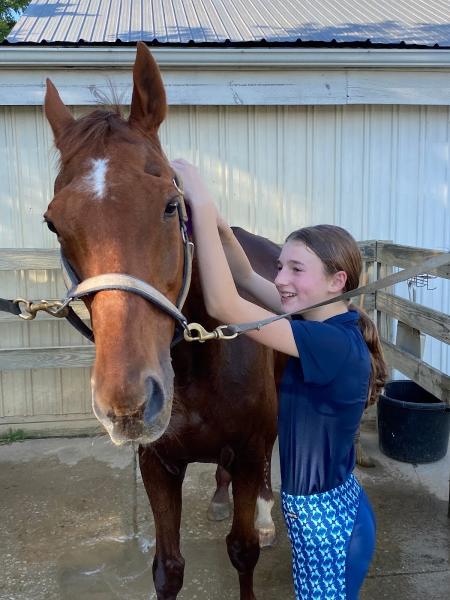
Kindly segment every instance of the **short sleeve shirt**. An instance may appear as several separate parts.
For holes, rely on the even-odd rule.
[[[281,381],[278,421],[282,491],[295,495],[309,495],[324,492],[341,484],[350,476],[355,464],[354,437],[357,431],[367,398],[371,364],[369,351],[358,325],[359,315],[356,311],[350,311],[320,322],[295,319],[290,322],[300,358],[290,357]]]

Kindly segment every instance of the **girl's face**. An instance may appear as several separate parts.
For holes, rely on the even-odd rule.
[[[278,263],[278,273],[274,282],[280,294],[283,311],[288,312],[300,310],[306,307],[328,299],[341,293],[346,281],[346,274],[342,271],[332,276],[325,273],[324,266],[319,257],[302,242],[298,241],[289,241],[283,246]]]

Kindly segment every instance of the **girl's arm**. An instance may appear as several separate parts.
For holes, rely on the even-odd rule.
[[[274,283],[267,280],[254,271],[246,254],[230,227],[223,218],[219,216],[217,224],[221,241],[233,278],[237,285],[246,291],[268,308],[276,312],[282,312],[279,294]]]
[[[209,314],[226,324],[262,320],[275,314],[258,306],[240,297],[237,291],[220,239],[217,226],[218,215],[213,200],[195,168],[184,161],[177,160],[171,164],[181,176],[183,181],[186,199],[190,205],[192,213],[195,243],[200,269],[200,276],[205,303]],[[253,331],[246,334],[253,339],[267,346],[293,356],[298,356],[298,351],[294,339],[289,321],[285,318],[264,327],[259,331]]]

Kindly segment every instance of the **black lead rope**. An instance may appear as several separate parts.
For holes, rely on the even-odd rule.
[[[20,315],[21,311],[20,307],[18,303],[12,300],[9,300],[0,298],[0,311],[3,312],[7,312],[16,316]]]
[[[94,335],[90,328],[86,325],[70,306],[67,306],[68,312],[66,317],[67,321],[80,333],[90,341],[94,343]],[[22,313],[19,303],[13,300],[11,300],[0,298],[0,312],[7,312],[15,316],[20,316]]]
[[[68,308],[68,313],[66,319],[77,331],[91,342],[95,344],[95,340],[93,330],[85,324],[82,320],[70,306]]]

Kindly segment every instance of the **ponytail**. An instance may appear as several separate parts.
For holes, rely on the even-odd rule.
[[[375,404],[387,378],[388,373],[378,332],[376,327],[365,311],[353,304],[349,304],[348,309],[359,313],[359,327],[370,352],[371,364],[371,372],[370,376],[368,397],[366,407]]]

